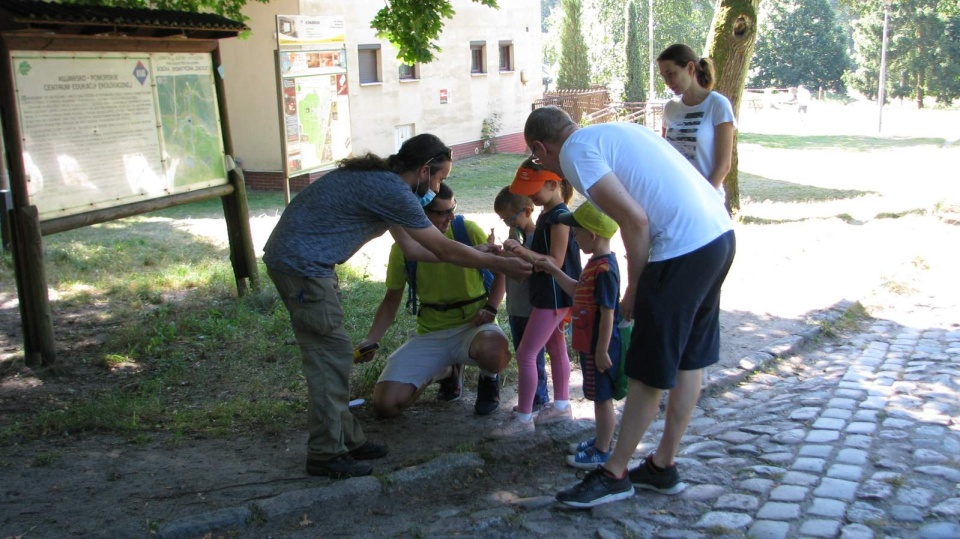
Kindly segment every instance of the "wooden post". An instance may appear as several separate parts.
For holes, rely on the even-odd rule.
[[[35,205],[14,209],[12,219],[15,238],[13,252],[16,271],[20,309],[24,334],[25,361],[28,366],[52,366],[56,361],[56,348],[53,330],[52,318],[43,261],[42,237],[40,232],[39,213]]]
[[[233,161],[233,151],[223,78],[219,75],[222,62],[218,45],[212,52],[215,73],[214,77],[220,113],[222,134],[225,154],[228,158],[227,168],[231,169],[228,174],[234,187],[233,191],[222,199],[230,247],[230,257],[233,268],[239,296],[245,295],[249,286],[259,292],[260,282],[257,263],[249,223],[249,211],[245,188],[245,182],[242,172]]]
[[[22,328],[24,335],[25,362],[28,366],[53,365],[57,360],[48,293],[46,284],[38,209],[30,204],[24,169],[22,144],[19,137],[20,129],[13,92],[2,91],[0,95],[0,120],[3,124],[4,143],[9,174],[8,179],[12,205],[8,213],[11,227],[11,250],[13,255]],[[0,89],[13,88],[13,68],[6,36],[0,36]]]

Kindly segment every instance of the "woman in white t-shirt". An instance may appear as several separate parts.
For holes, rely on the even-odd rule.
[[[663,116],[663,136],[673,146],[702,174],[724,199],[723,181],[731,167],[734,132],[736,125],[732,106],[726,97],[712,89],[715,79],[712,59],[698,57],[690,47],[682,44],[674,44],[664,50],[657,58],[660,73],[665,83],[677,96],[665,105]]]

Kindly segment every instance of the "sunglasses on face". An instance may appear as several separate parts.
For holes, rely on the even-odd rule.
[[[457,207],[456,202],[451,208],[444,210],[439,210],[427,209],[426,211],[434,215],[445,217],[453,216],[455,214]]]
[[[424,166],[428,165],[435,160],[439,158],[446,157],[447,160],[452,161],[452,149],[447,146],[444,150],[432,157],[424,163]]]

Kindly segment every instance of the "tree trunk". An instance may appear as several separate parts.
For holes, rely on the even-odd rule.
[[[924,87],[925,83],[924,70],[919,68],[917,75],[917,83],[916,87],[917,105],[918,109],[924,109],[924,96],[925,98]]]
[[[715,63],[717,79],[715,89],[727,97],[731,102],[735,115],[739,118],[739,110],[743,91],[756,40],[758,11],[760,0],[718,0],[710,32],[707,39],[707,56],[711,57]],[[724,181],[727,198],[726,203],[728,211],[732,216],[740,210],[740,201],[738,179],[738,158],[737,141],[735,137],[733,149],[733,157],[731,169]]]

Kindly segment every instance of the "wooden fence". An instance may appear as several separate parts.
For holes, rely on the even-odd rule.
[[[565,110],[575,122],[580,123],[584,115],[592,114],[605,108],[610,101],[607,89],[572,90],[568,89],[545,93],[543,98],[535,101],[532,105],[532,110],[548,106],[556,106]]]
[[[662,122],[663,102],[611,102],[606,89],[591,89],[589,90],[561,90],[545,94],[543,98],[535,101],[532,106],[533,110],[547,106],[556,106],[565,110],[577,124],[584,125],[616,121],[624,121],[644,124],[658,132]]]

